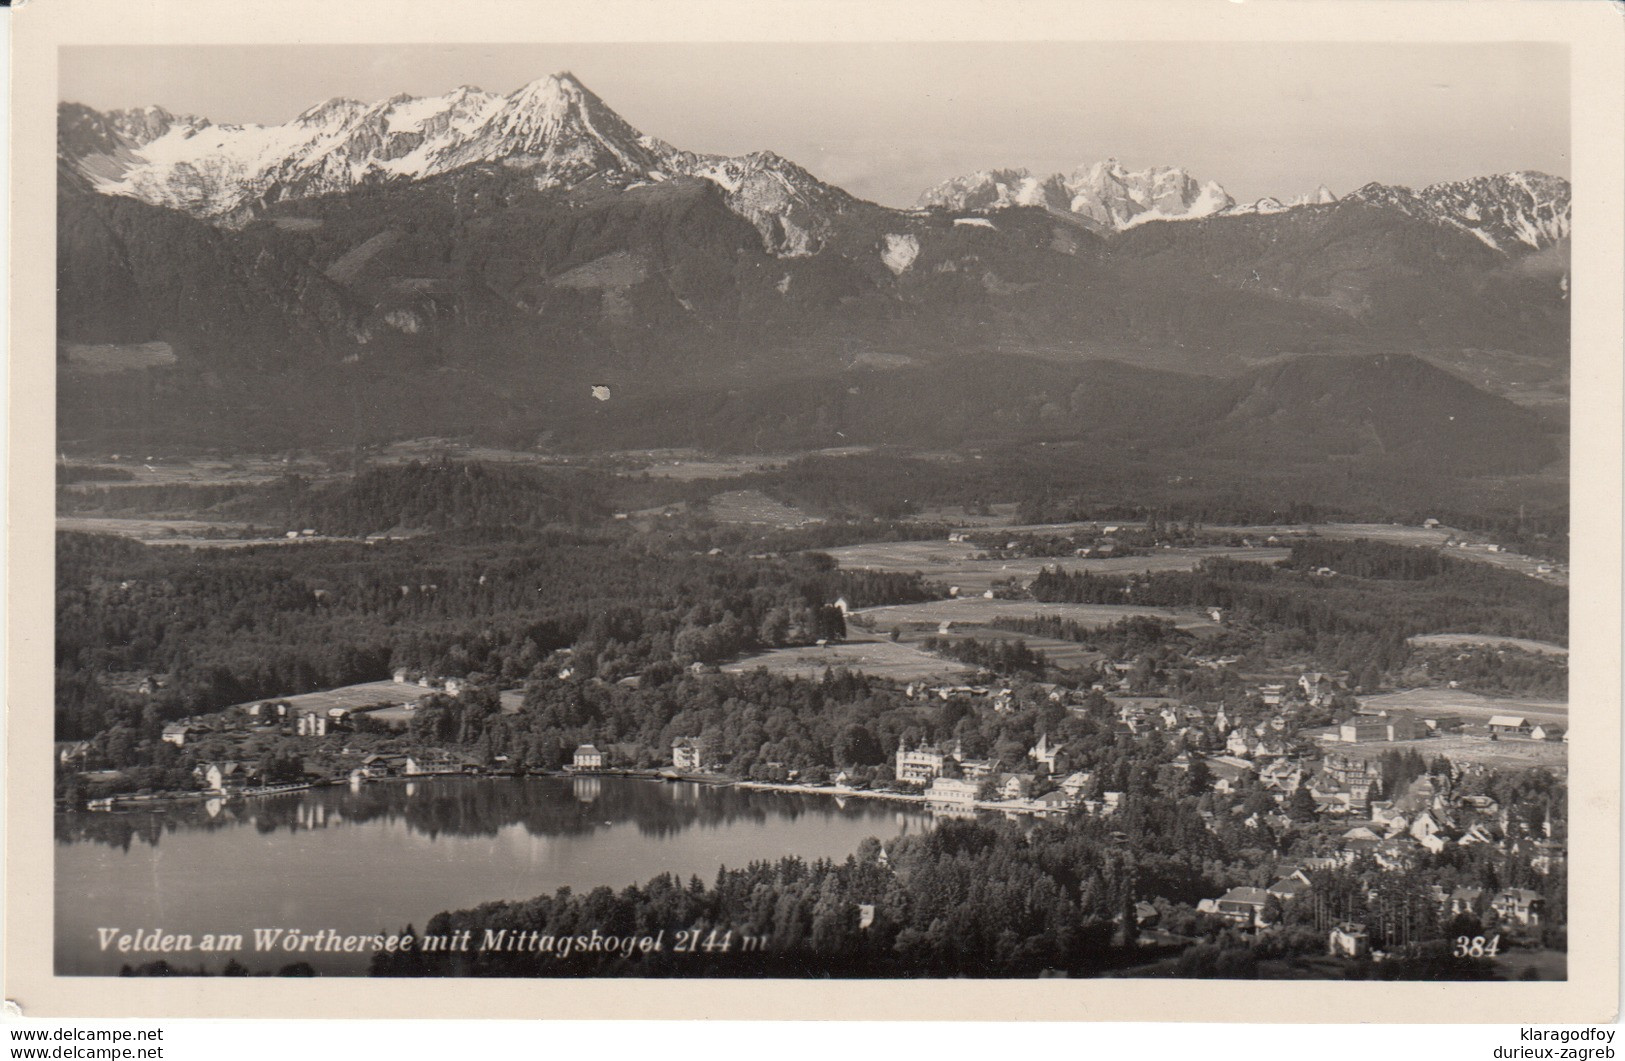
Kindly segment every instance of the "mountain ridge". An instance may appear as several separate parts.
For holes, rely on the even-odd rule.
[[[857,210],[905,213],[866,202],[769,150],[729,157],[683,150],[636,129],[567,70],[534,80],[503,96],[465,84],[438,96],[395,95],[372,104],[340,96],[315,104],[282,125],[216,124],[203,117],[174,114],[158,105],[103,112],[69,101],[59,105],[59,173],[74,187],[170,207],[215,224],[240,227],[275,203],[337,193],[378,181],[432,179],[472,165],[501,165],[530,173],[539,188],[568,188],[592,181],[622,188],[684,176],[708,180],[725,189],[729,207],[755,225],[769,251],[784,258],[816,254],[829,240],[836,215]],[[985,170],[940,182],[920,195],[916,208],[979,213],[1026,205],[1073,217],[1100,233],[1119,232],[1154,221],[1268,214],[1340,201],[1324,184],[1304,195],[1239,203],[1217,182],[1198,180],[1178,165],[1132,170],[1113,158],[1041,178],[1022,168]],[[1541,250],[1568,237],[1569,183],[1531,170],[1503,174],[1435,184],[1416,192],[1398,185],[1368,184],[1345,198],[1384,205],[1424,220],[1469,231],[1496,251]]]
[[[884,440],[967,438],[1030,430],[1052,402],[966,382],[964,366],[1010,364],[1023,379],[1111,360],[1192,380],[1238,380],[1275,358],[1324,354],[1418,354],[1500,396],[1561,395],[1567,369],[1567,181],[1524,172],[1414,191],[1383,186],[1245,203],[1173,166],[1134,172],[1113,161],[1084,167],[1052,185],[1015,176],[978,184],[977,201],[899,211],[861,200],[771,150],[730,157],[685,151],[635,129],[568,73],[498,95],[465,85],[435,98],[326,99],[282,126],[227,126],[153,107],[103,113],[69,102],[59,107],[58,324],[61,419],[69,438],[203,432],[270,438],[302,433],[314,379],[346,396],[352,411],[383,400],[411,413],[376,430],[473,432],[605,438],[598,427],[690,442],[780,436],[836,445],[840,410],[866,409],[897,427]],[[1307,430],[1356,450],[1370,432],[1294,418],[1286,402],[1249,405],[1285,433],[1244,425],[1218,433],[1249,452]],[[1158,415],[1143,376],[1126,376],[1136,417]],[[590,395],[608,386],[620,411],[647,394],[648,412],[629,421]],[[886,390],[907,378],[921,393],[917,408]],[[739,395],[759,395],[779,412],[755,417]],[[324,406],[322,431],[345,433],[344,416]],[[886,401],[840,396],[850,386],[880,388]],[[692,402],[686,420],[659,407],[666,400]],[[1484,420],[1518,419],[1492,403]],[[112,413],[140,394],[140,413]]]

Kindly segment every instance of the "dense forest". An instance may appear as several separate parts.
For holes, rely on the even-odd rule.
[[[174,550],[94,535],[59,534],[57,566],[57,729],[59,740],[89,737],[144,710],[162,721],[249,700],[385,678],[394,666],[453,676],[482,673],[510,681],[545,672],[550,654],[572,648],[575,672],[612,681],[651,667],[718,662],[748,650],[842,636],[845,624],[832,602],[843,596],[854,606],[918,599],[924,591],[911,576],[840,571],[816,553],[767,560],[681,552],[557,530],[538,533],[522,544],[444,541],[324,542],[227,550]],[[165,687],[148,699],[119,691],[149,673],[165,676]]]

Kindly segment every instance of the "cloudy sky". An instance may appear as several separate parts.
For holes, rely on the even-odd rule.
[[[60,97],[103,109],[156,104],[223,123],[282,123],[320,100],[342,95],[372,102],[395,94],[436,95],[466,83],[503,94],[546,74],[568,69],[634,126],[684,149],[731,154],[770,149],[863,197],[894,206],[910,205],[923,189],[947,177],[996,166],[1023,166],[1047,175],[1115,156],[1131,167],[1171,164],[1222,184],[1239,200],[1300,194],[1323,182],[1340,195],[1370,181],[1415,185],[1523,168],[1570,175],[1567,47],[1547,44],[1104,43],[978,44],[630,44],[64,48],[61,54]]]

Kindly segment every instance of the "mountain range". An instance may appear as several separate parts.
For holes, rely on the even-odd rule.
[[[1070,176],[1058,173],[1042,179],[1021,168],[981,171],[942,182],[921,195],[918,206],[959,211],[999,209],[1015,206],[1032,206],[1081,218],[1100,231],[1120,231],[1146,222],[1277,212],[1296,206],[1334,203],[1337,197],[1322,184],[1311,193],[1284,200],[1268,197],[1241,205],[1216,182],[1199,182],[1182,168],[1167,166],[1131,172],[1114,158],[1075,170]]]
[[[502,96],[466,86],[438,97],[327,101],[278,126],[226,125],[153,107],[104,113],[72,102],[59,106],[59,411],[64,443],[98,444],[132,436],[200,445],[267,445],[463,433],[560,444],[710,444],[759,449],[839,444],[855,436],[939,444],[990,436],[1087,435],[1101,424],[1099,403],[1056,397],[1104,385],[1135,397],[1129,424],[1192,380],[1235,398],[1229,405],[1171,402],[1202,422],[1157,444],[1184,445],[1197,436],[1262,446],[1309,407],[1310,450],[1395,453],[1438,436],[1440,450],[1526,469],[1545,446],[1567,371],[1569,187],[1562,179],[1523,171],[1413,190],[1373,183],[1339,199],[1326,190],[1239,205],[1222,187],[1170,166],[1134,172],[1112,159],[1046,178],[1007,168],[943,181],[905,211],[866,202],[770,151],[730,157],[682,150],[635,129],[572,75],[557,73]],[[1416,364],[1407,387],[1385,389],[1387,438],[1341,400],[1394,375],[1394,357]],[[1472,444],[1451,442],[1425,395],[1474,403]],[[933,419],[907,395],[935,395],[956,412]],[[998,388],[971,385],[968,366],[1000,376]],[[1281,358],[1307,357],[1319,367],[1282,374]],[[1320,380],[1325,402],[1301,393],[1303,379]],[[1257,393],[1295,385],[1290,403]],[[866,409],[886,425],[839,411]]]

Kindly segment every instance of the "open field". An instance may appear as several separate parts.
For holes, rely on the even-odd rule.
[[[1362,699],[1362,705],[1371,708],[1420,712],[1434,712],[1460,715],[1466,722],[1483,721],[1494,715],[1509,715],[1522,716],[1537,722],[1558,722],[1566,724],[1569,714],[1569,705],[1563,702],[1510,698],[1489,697],[1462,690],[1430,688],[1409,690]]]
[[[128,480],[88,481],[63,486],[65,490],[150,485],[252,485],[270,483],[287,474],[297,474],[308,479],[328,478],[331,473],[325,463],[297,462],[275,458],[248,456],[229,459],[204,458],[190,459],[136,454],[111,455],[72,462],[101,467],[117,467],[132,474],[133,478]]]
[[[240,548],[258,545],[295,545],[316,541],[359,540],[320,536],[291,539],[281,536],[266,538],[209,537],[211,530],[230,535],[242,529],[244,524],[220,521],[175,520],[87,517],[57,517],[55,523],[57,531],[113,535],[132,539],[147,545],[170,545],[209,548]]]
[[[615,454],[615,458],[632,461],[634,468],[633,474],[646,474],[654,478],[664,478],[685,481],[732,478],[760,471],[773,471],[784,467],[789,458],[760,456],[740,457],[715,456],[687,450],[651,450]]]
[[[922,680],[949,679],[972,673],[972,667],[927,653],[907,644],[878,641],[850,641],[828,645],[777,649],[724,666],[722,670],[732,673],[750,672],[762,667],[777,675],[817,679],[827,670],[842,668],[903,682]]]
[[[1012,526],[1019,506],[1015,503],[1000,503],[989,506],[987,515],[975,515],[966,512],[963,506],[942,506],[925,508],[906,518],[907,523],[942,524],[964,530],[1005,529],[1016,529]]]
[[[404,702],[418,702],[436,691],[413,684],[398,684],[392,681],[376,681],[292,696],[263,698],[231,706],[244,708],[268,700],[286,700],[295,712],[314,711],[324,714],[332,708],[344,708],[352,710],[386,703],[398,706]]]
[[[984,641],[1023,641],[1029,649],[1043,653],[1049,663],[1062,668],[1077,669],[1092,666],[1105,658],[1103,653],[1093,651],[1075,642],[1037,636],[985,627],[977,627],[963,633],[953,632],[946,635],[937,635],[935,629],[904,631],[899,640],[905,644],[917,644],[931,637],[942,636],[944,640],[973,639]]]
[[[62,348],[69,366],[91,374],[106,374],[164,366],[176,363],[177,357],[169,343],[159,341],[128,344],[88,344],[66,343]]]
[[[55,524],[58,531],[106,534],[134,539],[148,544],[246,545],[240,539],[207,537],[211,532],[228,535],[240,532],[247,525],[239,523],[219,521],[86,517],[57,517]]]
[[[1409,741],[1354,743],[1329,743],[1325,746],[1340,753],[1369,759],[1378,757],[1389,751],[1402,752],[1414,750],[1430,763],[1435,757],[1443,756],[1458,764],[1476,764],[1494,768],[1517,769],[1539,767],[1566,769],[1569,746],[1563,742],[1544,742],[1528,740],[1505,740],[1491,741],[1481,736],[1454,735]]]
[[[1152,616],[1174,620],[1179,628],[1193,631],[1216,630],[1220,627],[1198,612],[1146,606],[1055,603],[971,597],[911,604],[883,606],[859,610],[852,613],[881,633],[894,626],[937,629],[941,623],[950,622],[955,626],[985,626],[998,617],[1055,617],[1089,626],[1105,626],[1132,616]]]
[[[1211,556],[1272,563],[1289,556],[1286,549],[1207,547],[1161,549],[1149,555],[1117,558],[1080,558],[1074,557],[979,560],[971,559],[980,551],[974,544],[943,541],[926,541],[870,543],[827,550],[840,567],[848,569],[920,573],[928,579],[960,587],[962,593],[982,593],[998,582],[1010,580],[1026,585],[1044,568],[1058,568],[1070,572],[1086,571],[1101,575],[1125,575],[1153,571],[1189,571]]]
[[[736,490],[715,495],[709,500],[708,511],[712,518],[721,523],[741,523],[789,529],[825,522],[820,518],[812,516],[798,508],[781,503],[756,490]]]
[[[1569,648],[1551,643],[1526,639],[1482,634],[1460,633],[1442,633],[1412,636],[1409,640],[1412,644],[1420,646],[1484,646],[1498,648],[1512,648],[1532,653],[1562,656],[1569,655]]]

